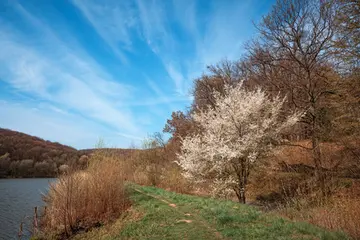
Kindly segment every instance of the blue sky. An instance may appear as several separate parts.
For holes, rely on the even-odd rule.
[[[92,148],[101,137],[109,147],[127,147],[132,143],[138,144],[150,133],[162,130],[172,111],[183,110],[190,105],[192,97],[189,93],[194,79],[200,76],[205,71],[207,65],[216,63],[223,59],[237,59],[243,52],[243,44],[252,37],[256,32],[252,22],[257,22],[270,8],[272,1],[262,0],[257,1],[245,0],[206,0],[202,1],[182,0],[108,0],[75,0],[71,1],[61,0],[6,0],[0,2],[0,127],[19,131],[79,148]]]

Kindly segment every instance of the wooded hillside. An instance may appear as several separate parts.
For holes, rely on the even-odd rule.
[[[55,142],[47,141],[43,139],[7,129],[0,128],[0,178],[9,177],[54,177],[60,172],[65,170],[70,166],[79,166],[86,164],[87,156],[81,152],[71,147]]]

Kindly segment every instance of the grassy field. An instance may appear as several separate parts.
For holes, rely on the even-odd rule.
[[[74,239],[192,239],[205,239],[209,240],[214,239],[348,239],[344,234],[337,232],[330,232],[307,223],[299,222],[292,222],[276,216],[264,213],[252,207],[229,201],[224,201],[208,198],[178,194],[152,187],[143,187],[136,185],[130,185],[129,189],[133,202],[133,206],[116,222],[110,225],[103,226],[86,233],[76,235]]]

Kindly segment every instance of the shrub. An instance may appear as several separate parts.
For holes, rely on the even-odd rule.
[[[130,204],[124,186],[124,171],[123,164],[113,157],[98,154],[94,154],[89,161],[89,167],[83,171],[69,171],[58,178],[57,182],[51,185],[48,194],[44,197],[47,207],[42,223],[42,227],[44,231],[69,236],[79,231],[88,229],[97,226],[99,226],[116,218],[128,208]]]
[[[65,164],[59,166],[59,171],[61,174],[65,173],[69,171],[69,166]]]
[[[166,170],[163,174],[160,182],[159,187],[172,191],[180,193],[184,193],[186,194],[192,192],[192,186],[189,181],[185,178],[183,176],[181,170],[178,166],[167,166]]]

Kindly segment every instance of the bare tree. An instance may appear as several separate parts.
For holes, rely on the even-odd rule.
[[[196,111],[211,106],[213,107],[215,104],[213,96],[213,91],[223,93],[225,85],[228,84],[232,85],[240,82],[242,79],[241,69],[238,67],[237,63],[229,60],[223,60],[217,64],[208,66],[207,69],[210,71],[194,81],[194,85],[193,92],[194,100],[190,111]]]
[[[351,69],[354,67],[356,68],[360,68],[360,1],[356,0],[336,0],[337,7],[336,22],[336,36],[334,40],[335,55],[341,59],[345,65]]]
[[[332,69],[332,51],[335,26],[335,15],[334,4],[330,1],[300,0],[283,0],[276,3],[269,14],[263,18],[262,22],[258,26],[260,33],[260,40],[250,46],[250,62],[252,73],[259,74],[268,84],[272,90],[280,90],[289,96],[289,103],[294,107],[306,111],[306,115],[301,120],[302,123],[306,124],[311,140],[312,145],[311,149],[315,168],[315,174],[320,181],[323,192],[325,192],[324,181],[322,171],[322,161],[320,147],[321,136],[325,111],[323,111],[324,99],[328,96],[335,93],[336,75]]]

